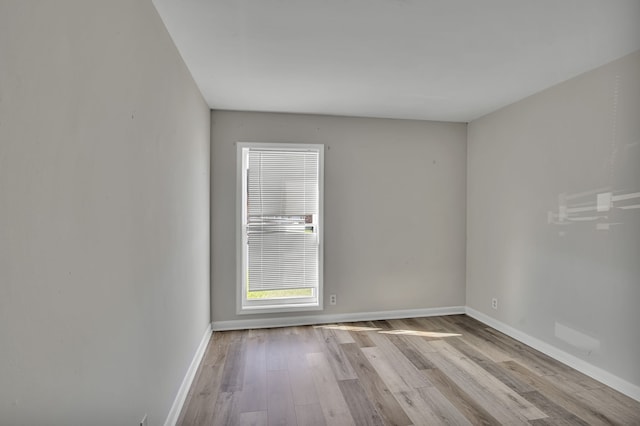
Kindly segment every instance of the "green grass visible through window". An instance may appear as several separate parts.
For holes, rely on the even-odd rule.
[[[247,299],[264,299],[273,298],[296,297],[313,297],[313,289],[307,288],[302,289],[298,289],[276,290],[254,291],[247,291]]]

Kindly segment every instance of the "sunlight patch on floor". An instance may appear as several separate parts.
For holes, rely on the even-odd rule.
[[[456,333],[432,332],[428,331],[408,330],[382,330],[378,333],[384,334],[401,335],[405,335],[416,336],[437,338],[450,337],[458,337],[463,335]]]
[[[438,332],[415,330],[384,330],[380,328],[363,326],[340,325],[334,324],[330,324],[328,325],[322,325],[314,326],[314,328],[320,328],[325,329],[346,331],[361,332],[377,332],[381,334],[415,336],[435,338],[456,337],[463,336],[458,333]]]
[[[313,326],[316,328],[330,329],[334,330],[351,331],[361,332],[370,331],[380,331],[382,328],[367,327],[359,326],[337,325],[329,325]]]

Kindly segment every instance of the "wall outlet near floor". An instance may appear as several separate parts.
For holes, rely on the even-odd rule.
[[[498,308],[498,299],[496,298],[492,298],[492,300],[491,307],[495,310],[499,309]]]
[[[332,305],[336,305],[337,303],[337,296],[336,294],[333,294],[329,295],[329,304]]]
[[[140,426],[148,426],[147,415],[146,413],[140,422]]]

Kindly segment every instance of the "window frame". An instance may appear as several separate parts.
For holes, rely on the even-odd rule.
[[[236,269],[236,311],[238,315],[268,313],[313,311],[323,309],[323,304],[324,226],[324,144],[296,143],[236,142]],[[318,284],[316,297],[303,297],[247,300],[246,295],[246,286],[244,268],[244,264],[247,234],[244,229],[244,219],[246,212],[246,196],[244,189],[244,181],[246,174],[246,167],[243,150],[251,148],[278,150],[310,150],[317,151],[319,156],[318,197]]]

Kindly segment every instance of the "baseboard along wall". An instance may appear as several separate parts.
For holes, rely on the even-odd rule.
[[[185,375],[169,412],[164,424],[166,426],[174,426],[178,419],[187,396],[200,364],[204,355],[212,334],[211,324],[209,324],[206,329],[189,367]]]
[[[523,332],[470,307],[466,307],[466,314],[475,319],[531,347],[572,368],[640,402],[640,387],[602,369],[591,364],[552,345],[527,334]]]
[[[214,331],[221,331],[294,326],[322,324],[327,324],[339,322],[349,322],[379,320],[434,316],[446,315],[465,314],[465,306],[455,306],[453,307],[433,308],[383,311],[356,313],[336,314],[325,314],[289,317],[277,317],[265,319],[248,319],[225,321],[213,321],[212,326]]]

